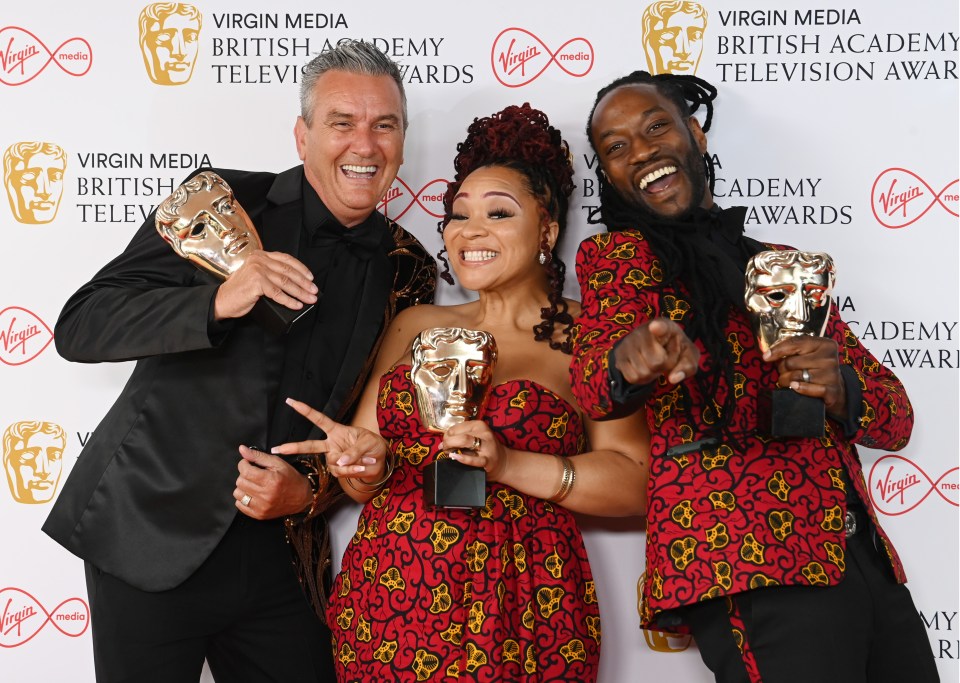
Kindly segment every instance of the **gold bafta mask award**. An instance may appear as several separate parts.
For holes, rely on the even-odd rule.
[[[493,336],[488,332],[458,328],[438,327],[422,331],[413,342],[411,377],[414,385],[418,408],[425,427],[433,432],[443,432],[454,425],[479,418],[489,395],[498,350]],[[469,466],[449,458],[449,452],[441,451],[427,468],[424,479],[426,506],[473,509],[484,507],[486,495],[486,475],[483,469]]]
[[[262,249],[261,240],[249,216],[235,199],[232,189],[218,174],[206,170],[188,179],[157,207],[155,221],[158,232],[169,243],[176,253],[220,280],[225,280],[242,266],[253,252]],[[313,306],[306,306],[299,310],[290,309],[262,296],[250,314],[267,330],[277,334],[287,333],[294,322],[310,310]]]
[[[781,251],[763,251],[753,256],[747,264],[745,276],[745,303],[752,320],[759,346],[764,352],[785,338],[807,335],[821,337],[826,327],[832,302],[832,293],[835,281],[835,271],[832,258],[824,253],[785,250]],[[802,395],[785,388],[776,388],[760,397],[760,427],[775,437],[820,437],[824,435],[825,411],[822,399]]]

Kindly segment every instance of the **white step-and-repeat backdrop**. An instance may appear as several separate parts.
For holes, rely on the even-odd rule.
[[[131,364],[70,365],[55,353],[51,331],[65,298],[124,246],[145,217],[196,165],[279,171],[297,163],[293,138],[300,65],[346,36],[371,41],[402,65],[411,109],[405,163],[381,208],[437,252],[436,226],[455,148],[473,117],[527,101],[546,111],[572,144],[578,183],[563,255],[570,265],[579,240],[592,232],[586,213],[597,203],[593,156],[584,135],[585,119],[598,88],[633,69],[695,73],[720,88],[710,146],[717,165],[717,202],[749,206],[748,229],[756,237],[832,254],[837,264],[839,306],[859,338],[906,384],[918,417],[912,441],[901,453],[861,450],[871,494],[901,554],[944,681],[958,678],[958,366],[958,11],[957,2],[720,0],[592,3],[568,1],[453,3],[434,0],[403,3],[287,0],[197,0],[185,14],[155,5],[163,32],[147,36],[141,16],[149,4],[108,0],[95,3],[7,2],[0,12],[0,149],[4,154],[3,192],[0,196],[0,426],[6,487],[0,483],[0,679],[8,683],[94,680],[82,563],[40,533],[41,524],[85,443],[131,371]],[[643,680],[710,681],[690,640],[639,630],[635,589],[643,568],[644,534],[639,520],[583,520],[604,618],[602,680],[607,683]],[[351,533],[357,509],[347,507],[333,518],[339,548]],[[467,293],[442,284],[440,303],[461,302]],[[20,458],[23,448],[36,449],[38,458]],[[566,293],[578,296],[571,277]]]

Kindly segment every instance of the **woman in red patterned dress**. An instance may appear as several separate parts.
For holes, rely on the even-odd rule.
[[[478,292],[478,300],[454,306],[415,306],[398,315],[388,332],[351,427],[340,425],[295,400],[289,403],[327,433],[327,440],[279,446],[279,453],[325,452],[328,467],[351,497],[365,505],[335,581],[328,611],[340,681],[596,681],[601,637],[599,608],[585,548],[572,511],[615,516],[644,514],[649,436],[643,421],[634,417],[595,423],[580,416],[568,380],[571,326],[579,305],[562,297],[564,267],[554,253],[573,186],[569,149],[543,113],[524,104],[474,121],[455,159],[456,176],[445,194],[442,233],[449,260],[463,287]],[[433,327],[481,328],[494,336],[499,352],[484,419],[461,423],[441,434],[428,431],[421,420],[410,376],[411,342],[421,330]],[[477,511],[425,507],[422,488],[423,471],[441,449],[464,449],[453,458],[487,471],[486,506]]]

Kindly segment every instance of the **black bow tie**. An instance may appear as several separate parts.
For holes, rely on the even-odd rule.
[[[744,233],[744,224],[747,208],[743,206],[736,206],[728,209],[720,209],[714,213],[713,226],[725,239],[731,243],[736,243]]]
[[[715,206],[709,209],[695,208],[683,221],[683,225],[689,226],[689,231],[704,237],[711,236],[715,237],[718,235],[733,245],[741,238],[744,232],[744,224],[747,208],[742,206],[737,206],[725,209]]]
[[[347,247],[349,251],[362,260],[367,260],[376,252],[384,237],[384,232],[380,227],[379,222],[367,220],[352,228],[345,228],[336,221],[329,219],[323,221],[311,231],[309,242],[311,247],[334,247],[341,244]]]

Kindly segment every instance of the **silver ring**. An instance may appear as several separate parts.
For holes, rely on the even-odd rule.
[[[801,374],[802,380],[805,383],[810,383],[811,381],[811,377],[808,369],[803,369]]]
[[[480,438],[475,436],[474,441],[470,449],[478,452],[482,444],[482,442]]]
[[[244,494],[240,501],[241,505],[245,506],[249,506],[250,502],[251,502],[252,498],[249,494]]]

